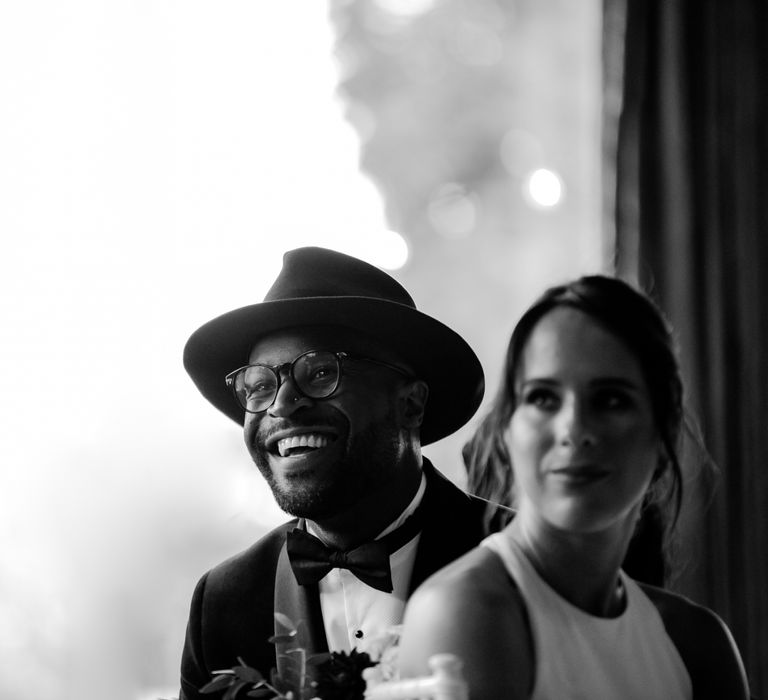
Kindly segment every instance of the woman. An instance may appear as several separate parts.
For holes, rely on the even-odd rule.
[[[507,397],[504,387],[498,398],[499,408],[490,412],[461,451],[467,472],[467,491],[488,501],[483,525],[487,534],[500,531],[514,516],[513,489],[513,477],[510,457],[505,438],[506,429],[511,415],[514,397]],[[638,582],[662,586],[674,579],[675,571],[670,560],[669,543],[664,541],[668,515],[658,502],[649,501],[643,508],[622,564],[622,570]],[[711,466],[708,459],[705,466]]]
[[[591,275],[547,291],[518,322],[509,344],[502,387],[482,430],[488,440],[496,424],[511,458],[516,516],[505,529],[429,579],[415,594],[407,607],[399,658],[403,676],[425,675],[429,656],[444,651],[461,656],[472,699],[494,700],[591,698],[606,699],[748,698],[747,684],[740,656],[724,623],[712,612],[668,591],[635,582],[620,569],[643,508],[669,506],[675,518],[680,506],[682,481],[677,452],[683,416],[681,379],[670,332],[661,314],[649,299],[617,279]]]

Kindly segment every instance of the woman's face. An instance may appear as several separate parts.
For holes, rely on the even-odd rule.
[[[516,377],[516,407],[511,420],[508,437],[521,513],[531,509],[554,527],[579,532],[595,532],[614,527],[633,527],[640,504],[658,464],[661,447],[654,420],[649,392],[638,361],[625,345],[590,316],[574,308],[560,307],[546,314],[535,326],[523,349]]]

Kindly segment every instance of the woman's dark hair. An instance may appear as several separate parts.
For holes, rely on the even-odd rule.
[[[624,567],[635,578],[658,584],[663,582],[665,565],[662,554],[663,540],[678,518],[682,500],[682,470],[678,454],[683,424],[683,387],[672,331],[663,314],[650,298],[619,279],[601,275],[591,275],[548,289],[528,308],[516,325],[508,345],[501,384],[488,412],[463,451],[470,491],[491,501],[508,505],[511,499],[513,480],[510,457],[504,436],[516,406],[515,382],[525,344],[537,323],[553,309],[564,307],[574,308],[587,314],[624,343],[637,359],[648,386],[655,423],[664,447],[664,457],[654,477],[646,499],[643,517]],[[646,561],[633,572],[627,564],[633,551],[640,558],[647,558],[648,548],[659,550],[658,561],[650,566]],[[490,522],[489,529],[498,528],[504,522]],[[489,519],[503,517],[490,511]]]

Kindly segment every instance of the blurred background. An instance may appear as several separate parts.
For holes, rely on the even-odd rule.
[[[264,3],[246,0],[32,1],[4,7],[0,14],[0,353],[0,696],[5,700],[149,700],[177,695],[179,661],[191,591],[201,573],[284,520],[242,446],[241,431],[202,399],[181,367],[181,351],[189,333],[216,314],[261,300],[279,269],[283,251],[301,245],[321,245],[359,256],[392,272],[412,294],[419,308],[457,329],[475,348],[487,372],[487,400],[495,389],[507,338],[519,314],[546,286],[586,272],[611,272],[652,284],[679,316],[687,317],[675,299],[701,299],[664,283],[647,230],[665,231],[663,215],[642,222],[638,214],[651,186],[660,189],[647,148],[670,154],[670,142],[640,142],[654,80],[624,79],[626,70],[659,68],[644,58],[670,18],[639,13],[632,3],[556,0],[343,0]],[[732,582],[712,565],[688,583],[700,601],[714,606],[732,623],[752,674],[764,673],[765,628],[741,625],[736,599],[765,621],[765,564],[754,564],[768,531],[763,517],[748,534],[756,549],[726,556]],[[726,483],[740,498],[720,502],[705,532],[716,531],[721,550],[740,527],[733,513],[764,513],[768,490],[752,465],[767,447],[758,427],[748,459]],[[454,482],[465,483],[460,451],[475,422],[425,451]],[[761,260],[766,247],[756,239],[758,217],[745,223],[754,236],[741,258]],[[719,551],[707,538],[694,537],[703,562]],[[748,366],[747,385],[764,376],[763,364]],[[764,308],[751,300],[750,312],[766,321]],[[755,594],[739,582],[745,566]],[[667,227],[678,241],[680,214]],[[765,149],[764,131],[748,134]],[[768,406],[760,392],[751,407]],[[686,193],[695,187],[679,172]],[[694,518],[691,532],[706,529]]]

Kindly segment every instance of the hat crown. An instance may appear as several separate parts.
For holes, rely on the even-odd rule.
[[[405,305],[415,309],[415,303],[406,290],[391,276],[369,263],[335,251],[317,247],[305,247],[286,252],[283,257],[283,268],[264,298],[265,302],[323,297],[355,297],[380,299]]]

